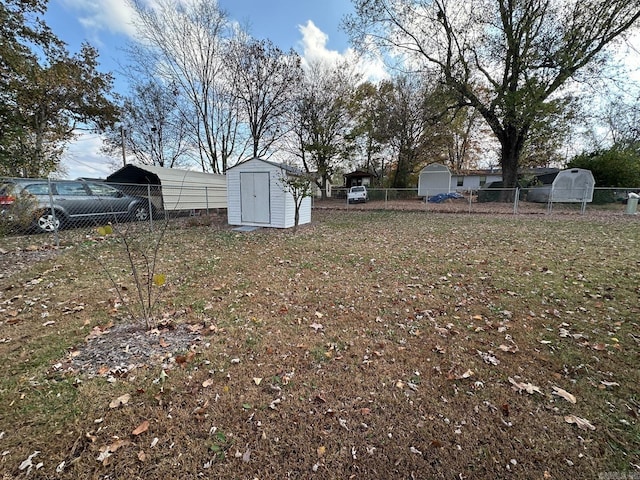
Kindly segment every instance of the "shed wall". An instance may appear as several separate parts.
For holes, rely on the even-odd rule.
[[[422,197],[433,196],[442,193],[449,193],[451,189],[451,174],[449,169],[445,165],[437,164],[431,164],[422,169],[419,175],[418,188],[418,196]]]
[[[292,195],[285,190],[280,182],[281,176],[285,175],[284,171],[276,165],[257,159],[252,159],[227,170],[227,181],[228,221],[229,225],[240,225],[285,228],[293,227],[295,223],[295,205]],[[243,222],[242,217],[241,185],[240,174],[244,172],[252,173],[268,172],[270,185],[269,201],[270,205],[270,223]],[[311,219],[311,198],[304,198],[300,212],[299,224],[309,223]]]
[[[227,208],[227,183],[224,175],[151,166],[142,166],[142,168],[158,175],[161,181],[164,206],[165,210],[184,210],[218,208]]]

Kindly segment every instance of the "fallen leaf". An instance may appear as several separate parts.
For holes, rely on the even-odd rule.
[[[500,362],[495,356],[488,353],[477,350],[476,349],[477,352],[481,357],[485,363],[496,366],[499,365]]]
[[[326,450],[326,447],[324,446],[319,446],[317,449],[317,454],[320,458],[321,457],[325,454]]]
[[[142,450],[138,452],[138,458],[141,462],[145,462],[147,457],[145,452]]]
[[[470,377],[474,375],[474,372],[470,369],[467,370],[467,371],[463,373],[460,377],[457,378],[461,379],[465,379]]]
[[[543,394],[539,387],[535,386],[530,383],[519,382],[515,381],[511,376],[508,379],[513,386],[512,388],[520,394],[523,390],[530,394],[537,393]]]
[[[131,398],[131,394],[124,394],[110,402],[109,407],[112,409],[117,408],[128,403]]]
[[[133,430],[132,435],[138,436],[139,435],[147,431],[149,427],[149,421],[145,420],[135,429]]]
[[[576,397],[563,389],[554,386],[553,389],[553,394],[561,397],[573,404],[577,403],[576,402]]]
[[[190,362],[195,356],[195,352],[191,351],[190,351],[185,355],[177,355],[175,358],[176,364],[177,362],[180,366],[184,367],[186,363]]]
[[[258,385],[259,386],[262,381],[262,378],[258,377],[253,377],[253,383],[254,381],[255,385]]]
[[[101,447],[100,449],[100,453],[96,460],[105,464],[107,459],[121,447],[130,443],[128,440],[120,439],[110,445]]]
[[[575,416],[576,415],[570,415],[564,417],[565,422],[572,424],[575,424],[580,428],[584,430],[590,429],[591,430],[595,430],[595,427],[587,420],[583,418]]]
[[[249,463],[250,461],[250,456],[251,452],[250,449],[247,449],[242,456],[242,459],[243,463]]]
[[[322,330],[324,328],[322,324],[314,322],[315,323],[310,324],[309,326],[317,332],[320,330]]]
[[[164,338],[160,338],[159,343],[161,347],[166,348],[171,344],[169,344],[167,343]]]
[[[498,348],[503,351],[506,352],[511,353],[515,353],[519,351],[519,349],[517,345],[513,344],[509,345],[501,344]]]
[[[620,386],[620,384],[616,382],[601,381],[600,383],[605,387],[609,387]]]
[[[40,454],[40,451],[34,451],[29,457],[20,464],[19,469],[20,470],[24,470],[28,468],[28,470],[27,474],[29,474],[31,470],[31,468],[35,465],[32,463],[32,459],[39,454]]]
[[[210,386],[214,383],[214,380],[212,379],[206,379],[202,384],[203,387],[206,388]]]
[[[316,311],[315,314],[316,317],[320,319],[324,317],[323,316],[325,315],[320,312]]]

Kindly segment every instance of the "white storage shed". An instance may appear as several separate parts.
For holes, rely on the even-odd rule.
[[[289,228],[295,226],[295,204],[293,196],[283,185],[282,178],[301,175],[302,171],[286,165],[272,162],[258,158],[252,158],[227,169],[228,215],[228,223],[232,225],[253,226],[280,228]],[[310,223],[311,219],[311,198],[307,197],[302,200],[300,210],[299,225]]]
[[[450,193],[451,189],[451,173],[448,167],[442,164],[435,163],[426,166],[420,171],[418,183],[418,197],[429,197],[443,193]]]
[[[157,209],[168,211],[189,210],[199,210],[227,208],[227,183],[224,175],[146,165],[138,165],[128,164],[107,177],[106,181],[124,187],[130,193],[147,197],[147,190],[151,193],[151,197]]]

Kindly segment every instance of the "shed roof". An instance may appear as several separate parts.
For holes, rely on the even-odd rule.
[[[422,172],[428,172],[433,173],[440,172],[449,174],[450,172],[449,168],[445,165],[438,163],[433,163],[426,166],[422,169]]]
[[[302,170],[296,167],[282,163],[278,163],[267,160],[257,157],[253,157],[240,162],[235,165],[231,167],[227,168],[227,171],[244,165],[249,162],[254,161],[259,161],[284,170],[289,174],[299,176],[307,174]]]
[[[138,165],[128,164],[107,177],[107,182],[118,183],[164,185],[170,184],[190,186],[225,182],[223,175],[209,173],[196,171],[161,167],[148,165]]]

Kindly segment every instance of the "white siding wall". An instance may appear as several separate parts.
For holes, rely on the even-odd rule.
[[[310,223],[311,221],[312,199],[309,197],[305,197],[302,202],[301,209],[300,207],[300,212],[299,225]]]
[[[139,168],[155,174],[161,179],[163,201],[165,210],[183,210],[217,208],[227,208],[227,183],[224,175],[144,165]]]
[[[285,191],[279,179],[285,173],[280,167],[258,159],[252,159],[227,170],[228,223],[232,225],[265,226],[279,228],[289,228],[294,226],[295,220],[295,205],[292,195]],[[269,224],[242,222],[240,183],[240,176],[241,172],[268,172],[270,181],[270,220]],[[311,198],[305,198],[300,211],[300,224],[309,223],[311,219]]]
[[[227,199],[228,207],[227,205],[228,223],[231,225],[241,225],[241,212],[240,189],[240,169],[233,169],[227,171],[226,175],[227,179]]]
[[[477,175],[465,175],[463,178],[463,185],[458,187],[457,182],[459,175],[453,175],[451,178],[451,189],[460,191],[461,190],[470,190],[468,189],[476,190],[481,188],[480,182],[481,176]],[[502,176],[494,174],[489,174],[483,177],[486,177],[485,186],[493,182],[502,180]]]

